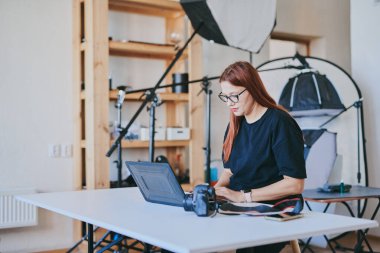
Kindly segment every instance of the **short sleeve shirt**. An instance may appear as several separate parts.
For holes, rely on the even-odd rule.
[[[224,163],[224,167],[231,169],[233,174],[230,179],[230,183],[229,188],[233,190],[240,190],[260,188],[282,180],[283,176],[287,176],[300,179],[306,178],[305,160],[303,155],[304,151],[304,144],[302,132],[295,120],[288,114],[282,110],[276,109],[268,108],[262,117],[254,123],[248,123],[244,117],[242,117],[238,133],[234,141],[229,160]]]

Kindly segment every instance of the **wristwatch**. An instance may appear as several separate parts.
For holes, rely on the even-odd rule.
[[[246,203],[252,202],[252,197],[251,195],[252,193],[251,189],[246,189],[248,190],[241,190],[242,194],[243,192],[244,198]]]

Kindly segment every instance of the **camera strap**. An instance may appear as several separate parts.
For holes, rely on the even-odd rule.
[[[266,215],[277,214],[286,212],[290,212],[296,214],[300,213],[303,208],[303,203],[304,201],[302,195],[295,195],[291,196],[274,201],[271,201],[259,203],[258,202],[244,203],[237,203],[229,202],[221,204],[218,211],[219,213],[228,214],[238,214],[261,215]]]

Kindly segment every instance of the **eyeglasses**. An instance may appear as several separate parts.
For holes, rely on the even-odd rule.
[[[231,95],[229,96],[222,94],[222,91],[218,96],[222,101],[227,103],[228,101],[229,100],[234,103],[240,102],[239,101],[239,96],[247,90],[248,89],[244,89],[243,91],[236,95]]]

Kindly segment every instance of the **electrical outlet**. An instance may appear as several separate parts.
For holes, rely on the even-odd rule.
[[[72,157],[73,151],[73,149],[72,144],[61,144],[61,157],[68,158]]]
[[[61,153],[61,146],[58,144],[49,144],[48,147],[48,153],[49,157],[55,158],[60,157]]]

